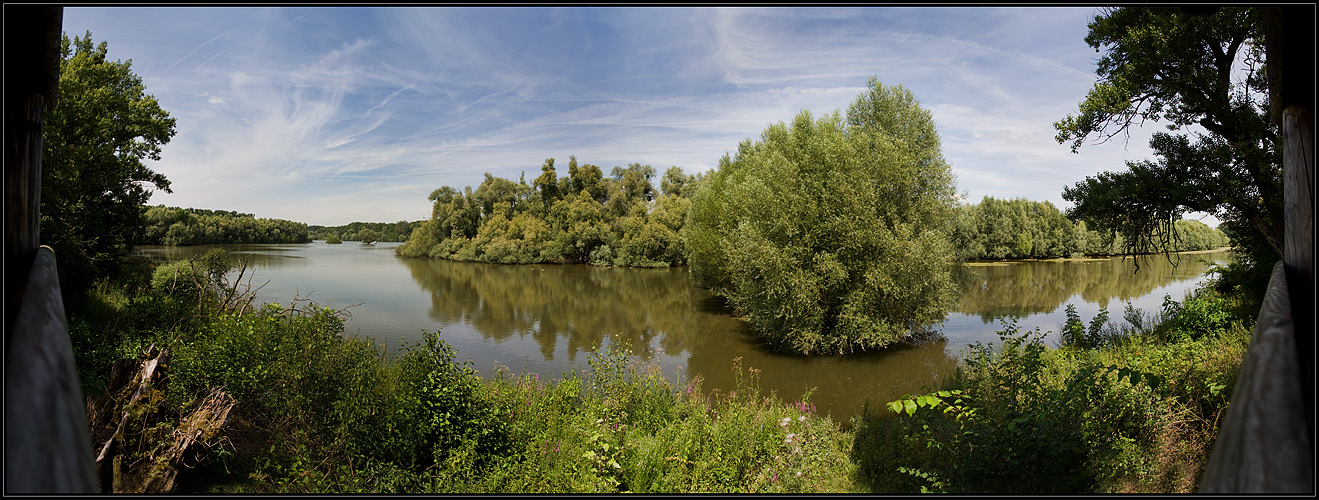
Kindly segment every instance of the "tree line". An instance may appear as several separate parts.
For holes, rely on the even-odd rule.
[[[962,260],[1043,259],[1089,256],[1113,256],[1133,253],[1121,233],[1091,230],[1083,219],[1074,221],[1048,201],[1032,201],[1021,198],[1006,200],[985,196],[980,203],[959,205],[951,238]],[[1197,220],[1183,219],[1175,222],[1165,249],[1172,252],[1210,250],[1230,246],[1229,237],[1222,231]],[[1150,248],[1146,252],[1158,251]]]
[[[432,217],[418,226],[396,252],[402,256],[499,263],[582,263],[639,267],[663,267],[687,263],[687,253],[680,232],[685,221],[693,193],[704,174],[687,175],[677,166],[669,168],[661,178],[658,192],[651,183],[657,172],[652,166],[633,163],[625,167],[614,166],[607,178],[600,167],[590,164],[579,165],[575,157],[570,157],[567,176],[558,176],[554,158],[545,159],[539,176],[528,184],[524,176],[516,182],[486,173],[484,180],[474,191],[469,185],[461,191],[447,185],[433,192],[427,197],[432,203]]]
[[[325,240],[329,242],[333,240],[346,241],[360,241],[364,243],[381,242],[404,242],[416,227],[424,221],[407,221],[401,220],[393,223],[379,222],[355,222],[338,226],[309,225],[308,229],[311,240]]]
[[[305,243],[311,241],[307,224],[281,219],[257,218],[252,214],[222,210],[170,207],[158,205],[146,209],[142,216],[146,226],[140,243],[160,245],[190,245],[244,243]]]

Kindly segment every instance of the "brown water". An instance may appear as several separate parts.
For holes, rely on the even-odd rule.
[[[996,342],[1001,320],[1016,316],[1020,328],[1056,332],[1065,319],[1064,306],[1072,303],[1086,322],[1106,305],[1113,321],[1120,321],[1126,302],[1152,314],[1159,310],[1165,293],[1178,301],[1203,278],[1211,262],[1225,263],[1227,252],[1183,254],[1175,267],[1164,257],[1141,259],[1138,273],[1134,259],[1023,262],[970,266],[978,281],[966,292],[960,305],[939,328],[941,335],[919,345],[854,356],[806,357],[771,353],[709,293],[692,285],[685,267],[662,269],[626,269],[573,265],[502,265],[395,257],[395,243],[329,245],[319,242],[308,244],[266,245],[221,245],[236,256],[245,256],[262,300],[287,303],[296,297],[350,312],[345,332],[372,338],[393,348],[419,341],[423,330],[440,330],[444,339],[458,350],[459,360],[470,359],[477,370],[490,374],[499,366],[554,377],[571,370],[586,370],[590,354],[599,346],[616,345],[630,347],[635,359],[657,361],[666,375],[685,380],[700,374],[705,388],[735,388],[734,359],[740,358],[743,369],[757,369],[761,392],[774,392],[787,402],[797,401],[813,387],[809,402],[844,423],[868,401],[873,408],[904,395],[929,390],[954,368],[964,347],[975,342]],[[210,247],[143,247],[137,252],[155,260],[183,259],[206,252]],[[1049,333],[1045,341],[1056,345],[1057,333]]]

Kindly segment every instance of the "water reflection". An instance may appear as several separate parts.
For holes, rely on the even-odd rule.
[[[306,267],[310,263],[299,253],[305,251],[310,244],[233,244],[225,245],[174,246],[146,245],[135,247],[134,253],[154,262],[166,262],[201,257],[214,248],[225,248],[230,254],[230,260],[236,264],[246,258],[248,267],[260,268]]]
[[[977,315],[987,323],[1006,317],[1019,317],[1058,310],[1067,301],[1078,294],[1085,301],[1105,307],[1114,299],[1121,303],[1142,297],[1172,282],[1195,279],[1208,272],[1212,263],[1225,261],[1226,252],[1175,254],[1170,259],[1160,256],[1141,258],[1138,270],[1136,258],[1126,258],[1019,262],[967,266],[975,280],[964,294],[956,312]]]
[[[942,327],[943,336],[920,344],[860,355],[811,358],[771,353],[717,299],[692,284],[686,267],[663,269],[627,269],[572,265],[505,265],[394,257],[392,244],[309,244],[281,245],[224,245],[236,258],[247,255],[258,284],[269,280],[261,299],[285,303],[296,294],[314,293],[322,305],[339,308],[353,305],[345,331],[370,337],[389,346],[418,342],[423,330],[441,330],[443,338],[458,349],[459,359],[470,359],[476,369],[490,375],[497,365],[552,376],[584,369],[594,346],[630,346],[636,359],[658,360],[664,375],[683,380],[700,374],[707,389],[735,389],[734,358],[746,370],[757,369],[760,390],[794,402],[812,387],[811,403],[841,422],[858,413],[866,401],[875,407],[902,396],[931,389],[955,368],[960,351],[972,341],[996,342],[1001,317],[1022,317],[1023,327],[1057,331],[1064,305],[1079,298],[1078,309],[1086,320],[1109,302],[1135,300],[1138,306],[1152,311],[1166,292],[1178,299],[1199,280],[1212,261],[1224,262],[1227,253],[1183,255],[1175,268],[1162,258],[1142,260],[1139,273],[1131,259],[1032,262],[972,267],[975,283]],[[211,247],[141,247],[138,252],[154,260],[175,260],[203,254]],[[1121,318],[1120,308],[1111,307],[1114,318]]]
[[[736,322],[700,304],[710,298],[709,294],[690,285],[685,268],[657,269],[614,269],[580,265],[546,266],[518,266],[425,259],[400,259],[417,283],[431,298],[430,318],[442,323],[462,322],[470,325],[486,340],[502,343],[517,335],[528,335],[540,344],[540,351],[546,360],[553,360],[558,342],[566,342],[569,361],[607,341],[631,346],[637,354],[648,358],[654,356],[656,347],[672,355],[699,350],[705,337],[697,334],[698,330],[723,323],[722,330]]]

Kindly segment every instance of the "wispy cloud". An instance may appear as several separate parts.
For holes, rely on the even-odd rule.
[[[873,74],[885,83],[906,85],[934,116],[961,190],[979,196],[1024,197],[1061,204],[1061,186],[1146,155],[1143,139],[1133,138],[1130,150],[1108,144],[1074,155],[1053,140],[1052,122],[1072,112],[1093,81],[1093,51],[1082,42],[1089,9],[581,8],[483,8],[65,8],[65,30],[76,34],[88,29],[111,46],[111,57],[130,58],[147,87],[178,120],[178,133],[153,168],[172,180],[174,195],[157,194],[152,203],[236,210],[317,224],[424,219],[430,212],[425,195],[438,186],[478,185],[484,172],[515,178],[524,170],[531,176],[548,156],[565,162],[569,155],[604,168],[635,162],[702,172],[770,124],[790,119],[805,108],[817,116],[848,106]]]

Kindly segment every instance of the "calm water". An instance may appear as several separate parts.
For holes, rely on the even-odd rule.
[[[742,367],[758,369],[762,392],[774,391],[787,402],[797,401],[811,387],[810,402],[842,423],[859,412],[866,400],[873,406],[930,388],[953,369],[963,348],[975,342],[996,342],[1001,319],[1015,317],[1020,327],[1050,332],[1045,341],[1054,346],[1067,304],[1073,304],[1086,322],[1107,305],[1112,320],[1120,321],[1126,302],[1149,313],[1158,312],[1165,294],[1179,300],[1203,278],[1211,263],[1226,263],[1226,252],[1181,255],[1175,267],[1162,257],[1141,259],[1138,273],[1134,259],[1029,262],[970,266],[979,280],[939,328],[942,336],[918,346],[862,355],[814,358],[768,353],[740,321],[731,317],[709,293],[692,285],[685,267],[665,269],[622,269],[575,265],[503,265],[395,257],[395,243],[329,245],[319,242],[309,244],[267,245],[221,245],[234,255],[248,258],[248,275],[263,301],[287,303],[296,298],[347,311],[346,333],[372,338],[393,348],[419,341],[423,330],[436,330],[480,371],[489,375],[499,366],[553,377],[573,369],[584,370],[594,348],[605,345],[630,346],[636,359],[657,360],[669,378],[702,376],[704,388],[734,388],[734,358],[741,358]],[[143,246],[137,252],[154,260],[185,259],[213,248]]]

